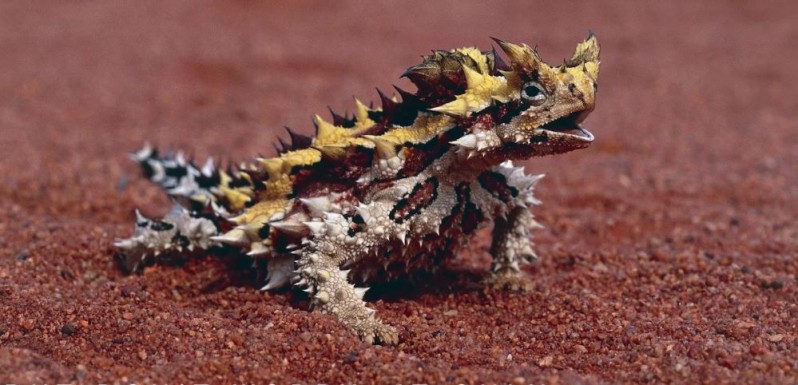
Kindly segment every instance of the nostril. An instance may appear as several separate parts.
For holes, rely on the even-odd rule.
[[[571,92],[571,94],[575,94],[576,88],[577,88],[575,84],[574,83],[570,83],[568,86],[569,92]]]

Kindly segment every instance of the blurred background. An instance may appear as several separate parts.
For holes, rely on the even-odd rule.
[[[453,370],[448,358],[457,359],[463,378],[512,378],[540,368],[566,368],[611,382],[682,381],[700,373],[708,384],[748,377],[749,382],[788,383],[796,379],[795,299],[798,250],[798,172],[797,3],[790,1],[319,1],[1,1],[0,10],[0,285],[9,288],[0,302],[0,343],[31,349],[71,368],[84,364],[99,382],[129,372],[145,379],[155,364],[163,379],[190,379],[198,367],[213,372],[212,354],[243,355],[242,378],[302,378],[305,368],[266,362],[259,343],[292,360],[346,376],[364,370],[410,382],[397,367],[415,368],[419,356],[429,372]],[[536,285],[529,297],[496,294],[489,301],[471,290],[375,304],[387,322],[402,326],[408,354],[362,346],[334,321],[291,308],[285,295],[264,298],[259,292],[230,289],[206,296],[198,288],[207,280],[178,269],[156,269],[147,276],[124,277],[111,260],[113,239],[130,235],[135,206],[152,216],[166,212],[170,202],[142,178],[126,155],[148,141],[162,148],[182,149],[197,157],[236,162],[274,153],[272,146],[286,125],[310,134],[312,113],[353,111],[353,96],[365,101],[378,99],[374,86],[390,92],[392,84],[413,89],[400,74],[432,50],[476,46],[489,51],[492,36],[537,47],[545,61],[558,65],[592,29],[602,46],[597,108],[585,123],[598,139],[587,150],[525,162],[530,173],[547,173],[537,192],[546,205],[534,210],[546,228],[535,233],[541,261],[527,269]],[[189,311],[198,322],[229,322],[220,329],[247,328],[248,351],[176,333],[167,322],[151,323],[128,334],[154,340],[115,342],[119,316],[156,307],[176,320]],[[152,288],[151,293],[180,292],[189,299],[154,297],[130,311],[112,282]],[[207,356],[160,355],[148,346],[172,334],[202,346]],[[92,319],[91,328],[80,326],[73,344],[61,344],[63,317]],[[373,355],[392,365],[334,366],[353,354]],[[261,317],[250,323],[214,313],[219,296],[236,312]],[[479,251],[464,257],[476,272],[485,272],[489,257]],[[440,308],[458,308],[460,316],[440,319]],[[440,382],[441,377],[419,375],[415,380]],[[337,343],[328,343],[320,330],[333,335]],[[475,336],[468,344],[456,329]],[[273,331],[261,326],[274,320]]]

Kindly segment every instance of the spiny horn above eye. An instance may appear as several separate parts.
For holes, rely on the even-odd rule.
[[[494,69],[493,67],[494,72],[503,71],[508,71],[513,69],[501,58],[501,56],[496,53],[495,48],[492,47],[491,51],[494,62]]]
[[[537,68],[541,64],[541,59],[535,50],[534,50],[525,44],[519,45],[507,42],[497,38],[492,38],[500,47],[505,53],[510,61],[511,65],[516,72],[529,72]]]
[[[598,62],[600,51],[600,47],[594,34],[591,31],[588,38],[582,42],[578,44],[572,57],[565,63],[570,67],[572,67],[589,62]]]

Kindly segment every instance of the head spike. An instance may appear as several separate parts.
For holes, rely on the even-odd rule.
[[[504,60],[501,56],[496,53],[495,47],[491,47],[491,51],[494,62],[493,71],[494,74],[498,74],[500,70],[501,71],[508,71],[512,69]]]
[[[591,31],[587,38],[582,42],[577,45],[572,57],[565,62],[570,67],[575,67],[581,64],[592,63],[598,64],[599,54],[601,52],[601,48],[598,43],[598,41],[592,31]]]
[[[491,38],[497,43],[507,56],[513,69],[517,72],[530,72],[536,69],[541,64],[541,59],[535,50],[532,49],[526,44],[519,45],[503,41],[497,38]]]

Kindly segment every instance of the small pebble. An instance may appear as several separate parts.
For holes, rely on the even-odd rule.
[[[61,327],[60,331],[63,335],[67,336],[71,336],[75,334],[77,332],[77,328],[72,324],[70,323],[66,323]]]

